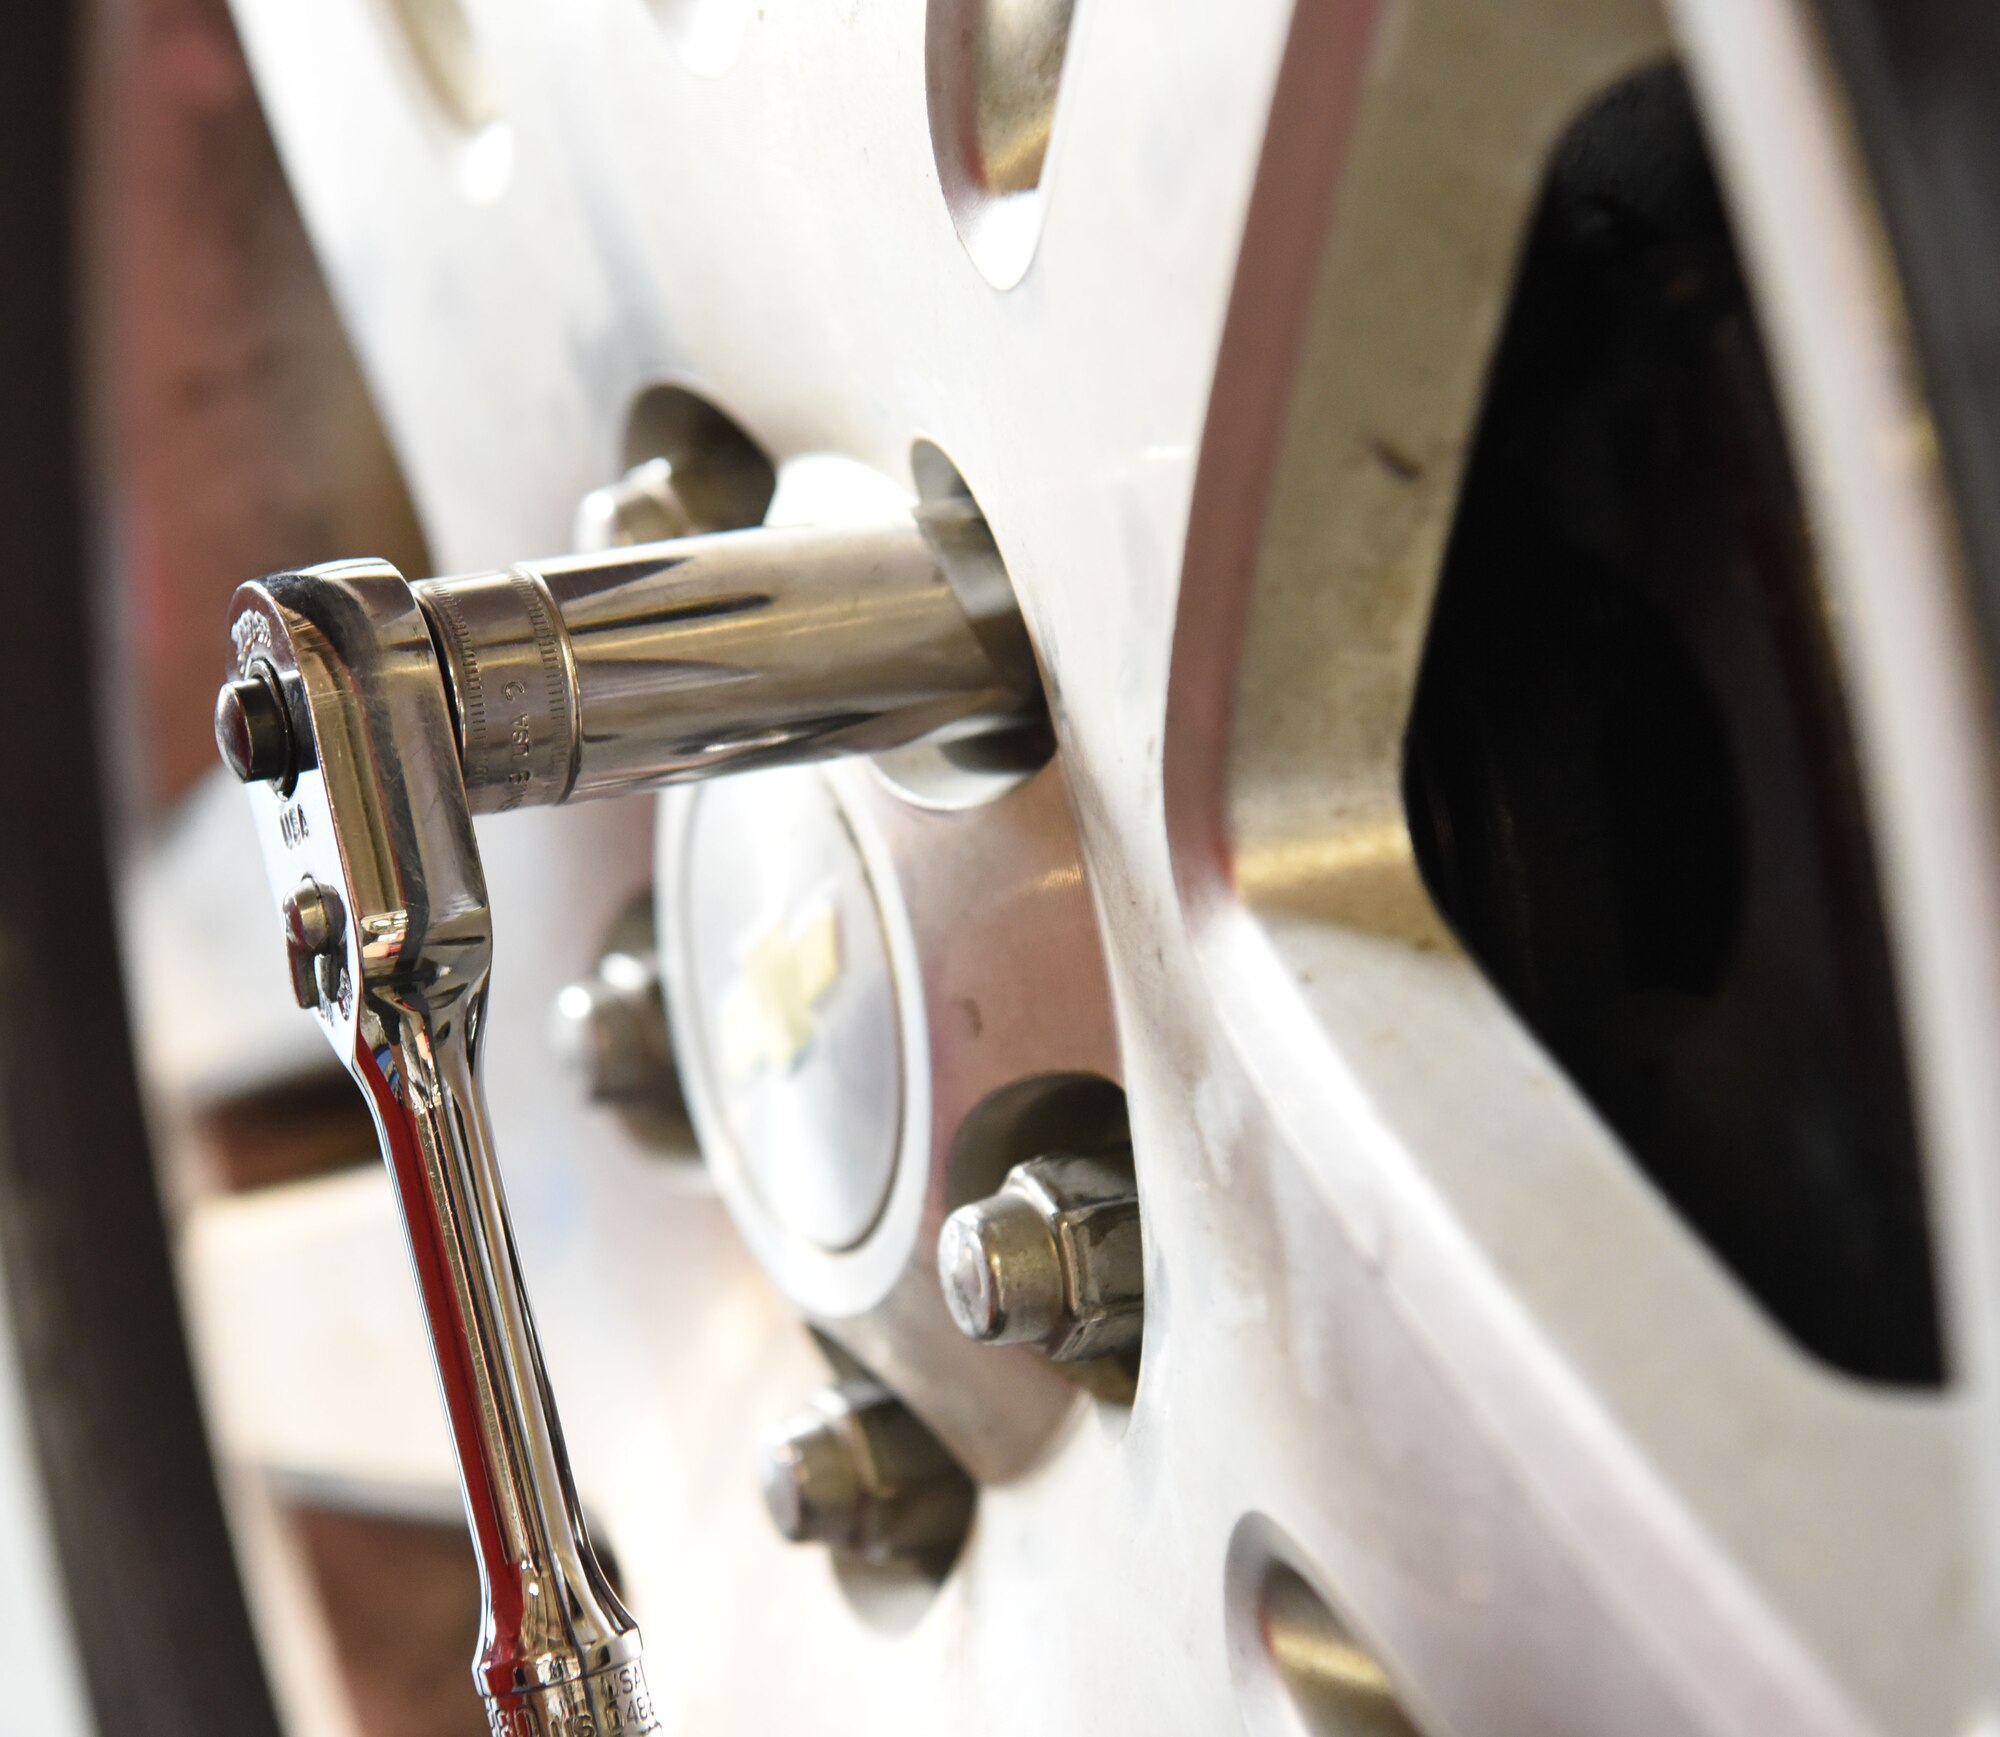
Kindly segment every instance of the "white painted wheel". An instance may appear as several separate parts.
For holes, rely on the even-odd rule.
[[[1402,0],[1389,6],[1196,0],[828,5],[620,0],[234,0],[285,167],[445,573],[562,548],[578,501],[632,460],[633,406],[664,380],[721,409],[777,462],[781,506],[813,455],[840,454],[914,497],[913,451],[944,454],[987,514],[1043,667],[1059,754],[1025,781],[948,803],[853,765],[814,787],[819,829],[851,827],[887,917],[879,947],[903,1046],[894,1177],[820,1177],[831,1237],[758,1221],[741,1179],[647,1149],[563,1084],[543,1032],[548,1005],[656,871],[651,799],[481,822],[500,945],[487,1062],[516,1227],[585,1502],[615,1554],[670,1728],[721,1731],[1172,1731],[1654,1734],[1957,1733],[1993,1690],[1995,1181],[2000,1135],[2000,785],[1954,529],[1872,204],[1829,62],[1796,0]],[[1919,1349],[1852,1349],[1821,1290],[1878,1270],[1810,1260],[1798,1292],[1758,1276],[1780,1228],[1721,1229],[1497,956],[1406,793],[1430,751],[1420,677],[1459,582],[1483,437],[1555,162],[1611,91],[1676,56],[1694,93],[1752,293],[1746,377],[1778,407],[1825,620],[1832,718],[1851,735],[1883,947],[1929,1217],[1863,1312],[1903,1308]],[[387,1188],[359,1167],[307,1183],[192,1202],[182,1254],[197,1343],[281,1692],[299,1731],[350,1728],[264,1504],[303,1484],[363,1508],[448,1510],[453,1483]],[[927,1264],[967,1120],[1009,1083],[1063,1074],[1122,1085],[1147,1240],[1146,1340],[1135,1388],[1107,1399],[1034,1357],[953,1338]],[[155,1081],[185,1107],[317,1067],[313,1033],[289,1014],[235,794],[206,789],[134,894]],[[753,1441],[825,1373],[803,1312],[930,1422],[981,1485],[972,1533],[941,1581],[869,1578],[776,1538],[751,1478]],[[684,1073],[730,994],[690,962],[674,1002]],[[1752,1046],[1813,1022],[1760,1000]],[[659,836],[685,840],[690,799],[672,798]]]

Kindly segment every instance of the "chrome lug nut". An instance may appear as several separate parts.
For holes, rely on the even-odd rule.
[[[961,1332],[982,1343],[1035,1345],[1056,1361],[1080,1361],[1136,1351],[1143,1326],[1143,1261],[1137,1193],[1129,1176],[1098,1158],[1064,1155],[1039,1158],[1014,1167],[998,1193],[953,1212],[941,1230],[937,1263],[947,1305]]]
[[[850,1377],[817,1391],[804,1409],[765,1438],[758,1449],[758,1479],[768,1511],[780,1534],[794,1543],[819,1543],[868,1562],[933,1561],[955,1550],[969,1525],[974,1493],[970,1480],[932,1433],[894,1396],[871,1379]]]
[[[947,1303],[957,1325],[969,1338],[986,1343],[1046,1343],[1057,1332],[1065,1312],[1067,1291],[1059,1242],[1050,1221],[1022,1191],[1004,1190],[987,1200],[955,1212],[947,1221],[940,1236],[938,1263]]]

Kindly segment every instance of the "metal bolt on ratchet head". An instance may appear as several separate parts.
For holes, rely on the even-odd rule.
[[[276,683],[259,672],[225,684],[218,694],[214,726],[219,752],[236,777],[244,782],[283,779],[291,769],[292,747],[290,724]]]
[[[242,585],[232,602],[230,673],[216,707],[218,746],[252,802],[300,1005],[311,1008],[370,1105],[405,1229],[456,1456],[485,1602],[473,1675],[495,1737],[639,1737],[659,1729],[635,1625],[600,1569],[586,1532],[515,1251],[484,1101],[479,1062],[493,945],[492,918],[471,815],[842,753],[880,751],[928,736],[1018,727],[1038,706],[1033,670],[1004,648],[1024,644],[1018,623],[982,617],[993,600],[964,605],[922,530],[911,523],[820,532],[759,530],[695,537],[414,585],[379,561],[341,562]],[[928,1537],[943,1496],[917,1497],[920,1427],[856,1403],[844,1414],[855,1432],[861,1541]]]
[[[965,1336],[986,1343],[1035,1345],[1056,1361],[1073,1362],[1136,1351],[1143,1329],[1143,1262],[1137,1194],[1129,1177],[1098,1158],[1048,1155],[1014,1167],[997,1193],[958,1210],[946,1220],[939,1238],[938,1268],[948,1308]]]
[[[308,876],[283,900],[282,911],[292,986],[299,1007],[310,1010],[327,1000],[338,1000],[345,965],[339,952],[345,929],[345,913],[338,896]]]

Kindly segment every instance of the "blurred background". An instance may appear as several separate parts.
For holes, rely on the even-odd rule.
[[[8,607],[24,611],[10,635],[10,737],[44,756],[57,695],[87,671],[103,706],[72,708],[74,761],[19,789],[0,853],[9,881],[7,1177],[0,1227],[13,1295],[50,1318],[20,1323],[40,1390],[60,1396],[40,1422],[57,1476],[53,1515],[38,1498],[30,1425],[13,1380],[0,1382],[0,1625],[48,1669],[25,1674],[0,1729],[83,1733],[91,1724],[54,1558],[58,1527],[108,1628],[103,1644],[135,1702],[135,1732],[272,1730],[209,1467],[162,1241],[144,1220],[154,1190],[131,1077],[109,913],[146,897],[134,884],[106,885],[105,866],[169,858],[217,764],[210,722],[225,604],[238,578],[369,549],[416,573],[429,570],[413,510],[293,204],[224,0],[97,0],[31,8],[6,62],[5,227],[37,269],[9,269],[3,528],[16,551]],[[484,1729],[464,1676],[479,1594],[456,1505],[398,1520],[319,1506],[304,1492],[256,1505],[331,1619],[323,1669],[340,1677],[361,1732],[412,1736]],[[194,1089],[154,1100],[158,1195],[176,1218],[197,1201],[374,1161],[374,1136],[346,1078],[326,1068],[280,996],[268,1008],[297,1045],[300,1083],[242,1089],[212,1071],[234,1033],[199,1030],[213,1013],[186,995],[159,1013],[153,1075]],[[119,1623],[124,1599],[155,1596],[160,1557],[174,1563],[179,1612]],[[58,1186],[34,1173],[34,1150],[52,1137],[84,1156]],[[232,897],[249,883],[209,891],[218,944],[244,943]],[[178,869],[199,886],[225,865],[197,837]],[[105,1367],[83,1369],[73,1354],[80,1333],[100,1344]],[[99,811],[85,755],[100,755],[109,799]],[[139,935],[125,958],[172,975]],[[45,1049],[17,1029],[24,1016],[44,1023]]]

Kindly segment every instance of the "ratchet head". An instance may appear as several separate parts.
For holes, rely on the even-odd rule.
[[[425,618],[400,574],[382,562],[345,562],[241,585],[231,603],[231,675],[217,699],[217,735],[225,760],[247,785],[273,890],[282,909],[308,880],[337,902],[345,917],[342,933],[327,942],[343,954],[324,975],[333,983],[397,992],[420,985],[431,998],[479,991],[491,956],[485,885],[465,800],[445,686]],[[338,1049],[349,1047],[359,1000],[351,993],[317,1003]]]

